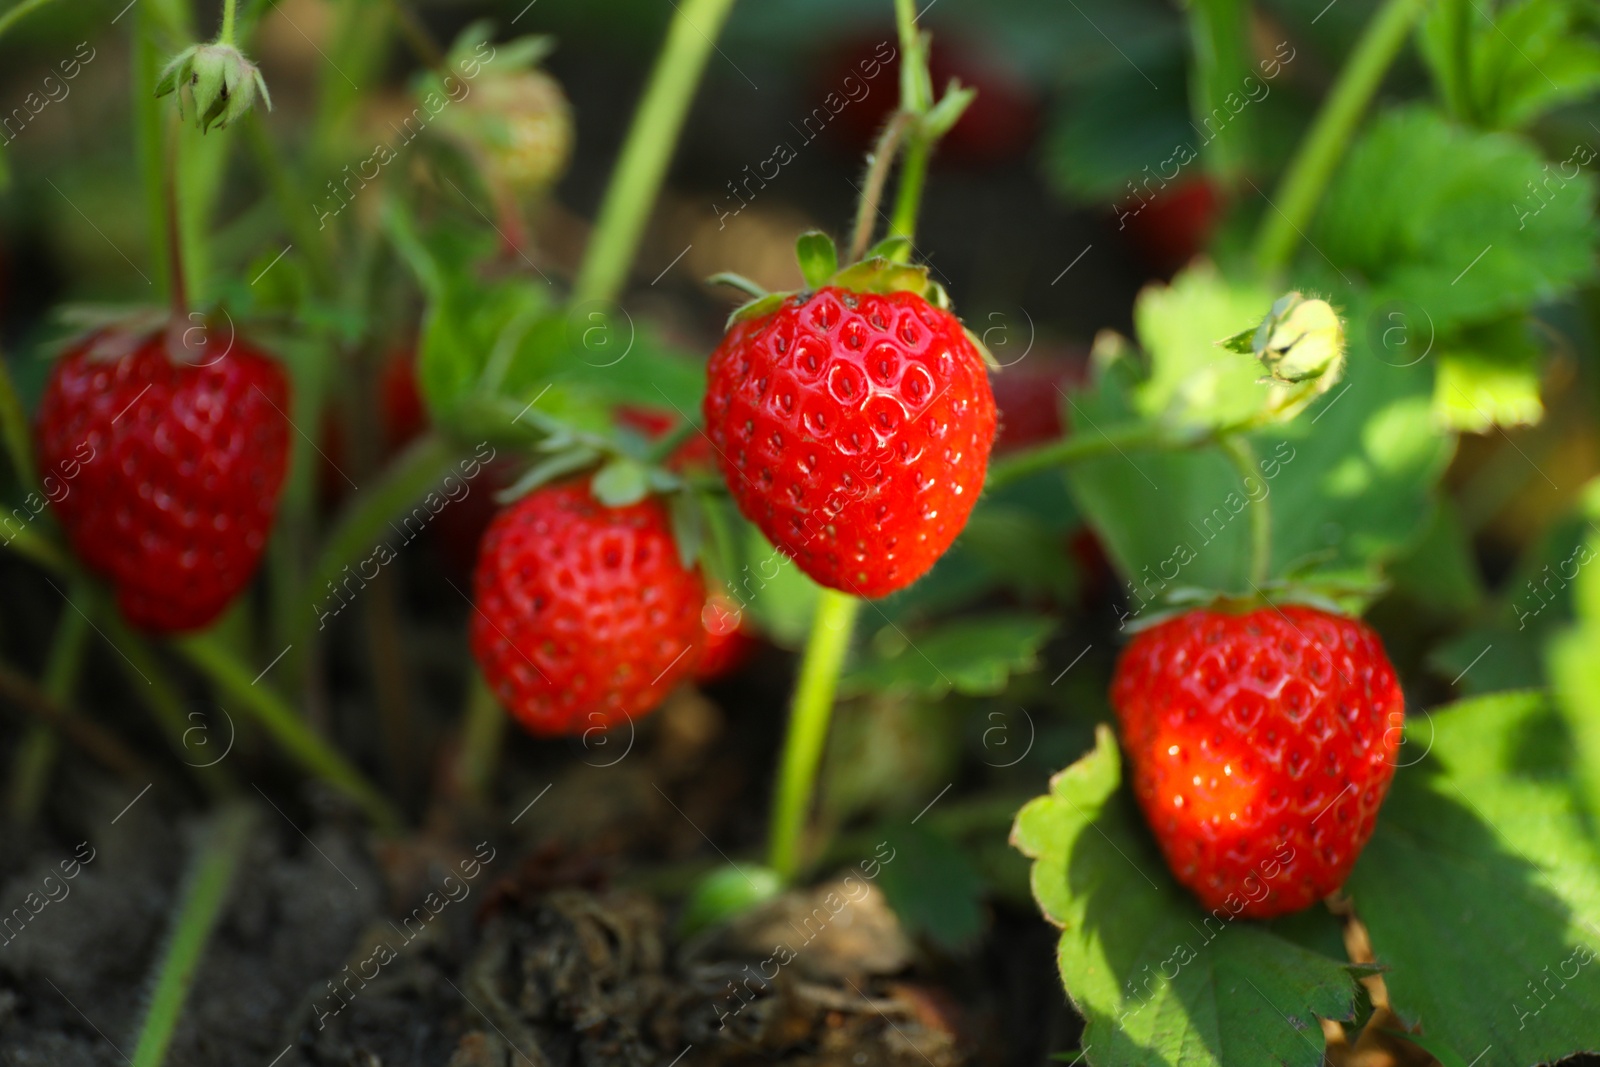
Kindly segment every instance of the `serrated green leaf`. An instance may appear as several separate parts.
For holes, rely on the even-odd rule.
[[[617,458],[608,463],[597,472],[591,483],[591,490],[596,499],[607,506],[615,508],[625,507],[640,501],[649,493],[648,471],[641,463],[625,458]]]
[[[1490,129],[1518,129],[1557,106],[1584,98],[1600,88],[1600,43],[1582,29],[1584,6],[1571,0],[1527,0],[1498,7],[1465,0],[1441,0],[1422,23],[1421,52],[1454,115]]]
[[[1241,354],[1214,342],[1248,327],[1252,335],[1273,305],[1273,294],[1265,289],[1225,281],[1211,265],[1203,264],[1181,272],[1170,285],[1150,285],[1140,292],[1133,313],[1139,342],[1149,357],[1150,375],[1135,392],[1135,405],[1142,414],[1180,425],[1217,426],[1241,423],[1260,413],[1270,394],[1260,380],[1263,368],[1252,353]]]
[[[1338,280],[1371,288],[1367,302],[1375,309],[1404,301],[1442,338],[1464,324],[1491,321],[1558,297],[1593,274],[1595,181],[1577,168],[1542,200],[1529,194],[1546,180],[1545,161],[1532,145],[1511,134],[1477,132],[1453,124],[1431,109],[1413,106],[1380,115],[1353,148],[1329,190],[1304,260],[1314,270],[1326,271],[1322,257],[1337,265]]]
[[[1249,435],[1256,470],[1248,481],[1214,448],[1178,452],[1131,449],[1071,464],[1066,475],[1077,504],[1095,527],[1127,585],[1128,621],[1147,615],[1175,593],[1195,588],[1250,595],[1250,511],[1265,504],[1272,520],[1270,577],[1296,576],[1358,587],[1376,586],[1383,566],[1422,533],[1429,519],[1432,492],[1452,453],[1454,440],[1440,433],[1431,411],[1431,368],[1425,365],[1393,366],[1376,358],[1368,330],[1350,334],[1345,380],[1291,423]],[[1068,414],[1081,433],[1125,425],[1164,407],[1149,400],[1137,361],[1125,351],[1101,350],[1093,391],[1074,394]],[[1210,328],[1199,343],[1215,352],[1209,340],[1226,331]],[[1360,608],[1363,595],[1340,598],[1346,609]],[[1177,395],[1182,386],[1175,369],[1167,393]],[[1366,321],[1359,307],[1350,318]]]
[[[1408,724],[1407,737],[1427,750],[1427,758],[1400,768],[1371,839],[1346,886],[1367,928],[1394,1007],[1401,1017],[1472,1058],[1488,1054],[1497,1063],[1536,1064],[1600,1047],[1600,1030],[1595,1027],[1592,962],[1600,949],[1600,862],[1572,786],[1574,750],[1566,723],[1542,693],[1524,692],[1481,697],[1433,712]]]
[[[837,249],[832,238],[824,232],[812,230],[801,234],[796,243],[796,256],[808,290],[822,287],[839,269]]]
[[[1109,727],[1100,726],[1095,750],[1052,779],[1049,794],[1031,801],[1019,814],[1011,837],[1015,847],[1034,860],[1031,886],[1042,911],[1062,930],[1057,959],[1066,992],[1087,1022],[1082,1044],[1093,1067],[1214,1067],[1262,1063],[1315,1067],[1323,1062],[1323,1039],[1317,1018],[1348,1018],[1355,1005],[1355,984],[1350,967],[1277,935],[1271,925],[1233,918],[1227,906],[1207,913],[1172,880],[1129,795],[1122,788],[1118,748]]]
[[[1010,674],[1036,666],[1038,652],[1056,625],[1052,619],[1043,616],[1007,613],[957,619],[931,632],[918,634],[890,652],[865,657],[841,679],[841,689],[849,694],[870,691],[888,693],[914,693],[937,697],[953,690],[967,695],[986,695],[1002,691]]]
[[[1465,332],[1440,347],[1434,394],[1434,413],[1447,428],[1484,434],[1495,427],[1531,425],[1539,421],[1544,411],[1540,396],[1539,360],[1541,354],[1523,320],[1517,317]]]

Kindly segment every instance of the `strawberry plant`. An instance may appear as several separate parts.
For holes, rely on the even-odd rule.
[[[21,0],[0,11],[0,544],[5,878],[0,878],[0,1041],[18,1062],[242,1063],[1085,1063],[1103,1066],[1591,1063],[1600,1052],[1600,750],[1596,282],[1600,19],[1576,0],[1113,3],[798,0],[488,4],[146,0],[117,11]]]

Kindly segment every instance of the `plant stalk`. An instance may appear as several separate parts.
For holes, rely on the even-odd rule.
[[[0,350],[0,434],[8,457],[15,471],[19,484],[26,490],[37,495],[41,491],[31,447],[30,427],[3,352]]]
[[[509,718],[478,671],[474,668],[469,684],[465,718],[455,772],[455,785],[463,796],[481,806],[487,804],[498,765]]]
[[[221,645],[213,633],[207,632],[176,640],[173,646],[214,683],[215,687],[247,709],[296,763],[353,800],[386,832],[397,832],[403,823],[397,810],[354,764],[307,727],[302,719],[275,691],[251,679],[249,671]]]
[[[59,750],[59,739],[49,723],[35,723],[29,728],[19,747],[13,766],[9,801],[11,814],[21,824],[32,822],[38,815]],[[76,683],[81,674],[89,629],[88,619],[72,605],[86,593],[83,583],[75,583],[69,590],[69,602],[63,606],[44,671],[43,693],[56,707],[70,704]]]
[[[1218,439],[1218,446],[1233,464],[1241,478],[1250,509],[1250,555],[1249,581],[1258,591],[1270,577],[1271,557],[1271,519],[1267,496],[1257,500],[1250,497],[1248,486],[1251,478],[1260,479],[1254,451],[1246,439],[1240,434],[1227,434]]]
[[[224,0],[222,24],[217,43],[232,47],[235,43],[235,21],[237,0]]]
[[[1079,461],[1096,458],[1122,449],[1141,448],[1182,447],[1196,442],[1174,438],[1155,425],[1148,423],[1133,423],[1092,434],[1078,433],[1026,450],[1014,453],[990,465],[986,475],[984,488],[991,491],[1005,487],[1041,471]]]
[[[132,1059],[132,1067],[161,1067],[211,935],[222,914],[232,884],[243,859],[255,817],[251,808],[242,803],[223,808],[211,819],[191,859],[181,896],[176,902],[171,935],[155,975],[150,999]]]
[[[1427,0],[1386,0],[1365,29],[1292,160],[1261,223],[1255,239],[1253,257],[1261,276],[1269,279],[1281,273],[1314,214],[1323,193],[1364,112],[1424,7]]]
[[[854,596],[824,588],[820,593],[792,704],[770,821],[768,864],[786,882],[792,882],[801,867],[801,840],[813,800],[816,776],[826,741],[837,684],[861,601]]]
[[[622,288],[709,54],[732,6],[734,0],[682,0],[676,5],[665,43],[612,174],[586,254],[574,286],[572,303],[614,300]]]

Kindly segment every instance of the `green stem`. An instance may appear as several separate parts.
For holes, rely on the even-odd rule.
[[[11,782],[10,809],[18,823],[28,824],[38,815],[59,749],[59,738],[50,725],[36,722],[25,734],[14,762]],[[87,590],[76,584],[69,588],[69,603],[63,607],[44,672],[43,689],[46,696],[57,706],[70,705],[75,684],[80,676],[89,630],[88,618],[71,605],[82,600]]]
[[[4,34],[15,22],[31,12],[51,2],[51,0],[22,0],[0,16],[0,37]]]
[[[465,720],[455,774],[456,784],[464,796],[480,805],[487,803],[499,760],[509,718],[477,670],[473,670],[468,693]]]
[[[32,493],[39,493],[40,489],[31,448],[30,432],[27,418],[5,359],[4,353],[0,351],[0,434],[9,459],[23,488]]]
[[[1205,169],[1228,184],[1247,169],[1254,154],[1254,111],[1231,112],[1224,103],[1228,96],[1243,90],[1252,74],[1249,37],[1250,5],[1244,0],[1191,0],[1187,10],[1194,61],[1190,80],[1192,120],[1198,134],[1209,137],[1204,146]],[[1220,112],[1222,123],[1212,130],[1211,125]]]
[[[1097,458],[1115,451],[1131,448],[1183,447],[1196,442],[1174,438],[1152,423],[1134,423],[1092,433],[1078,433],[1023,451],[1013,453],[990,465],[985,480],[985,488],[992,491],[1007,486],[1041,471],[1083,460]]]
[[[230,46],[235,45],[235,21],[237,0],[224,0],[223,13],[223,20],[217,42],[223,45]]]
[[[48,537],[40,533],[30,526],[0,524],[0,532],[3,536],[0,547],[5,547],[48,570],[64,575],[72,573],[74,569],[72,562],[63,549]]]
[[[896,199],[889,226],[889,236],[903,236],[909,243],[913,241],[933,141],[924,130],[922,121],[933,106],[933,91],[927,65],[926,40],[916,25],[915,0],[894,0],[897,30],[901,52],[900,85],[900,111],[908,116],[909,126],[905,136],[904,153]]]
[[[409,538],[396,545],[391,536],[400,537],[390,525],[393,518],[425,496],[447,473],[457,453],[440,436],[430,434],[411,445],[386,469],[379,479],[356,494],[341,514],[328,538],[297,602],[305,604],[306,610],[299,624],[288,627],[286,639],[298,647],[309,640],[319,619],[318,606],[326,607],[344,568],[373,552],[379,541],[397,548],[409,543]]]
[[[142,4],[135,13],[136,21],[132,44],[132,102],[135,138],[144,195],[150,253],[148,259],[158,273],[158,290],[164,302],[171,303],[174,291],[171,273],[174,256],[168,233],[167,197],[163,163],[162,104],[153,92],[161,70],[162,58],[157,50],[156,37],[160,24],[154,5]]]
[[[925,137],[914,131],[907,139],[893,214],[890,221],[889,236],[904,236],[908,242],[913,241],[925,182],[931,146]]]
[[[266,686],[252,680],[250,672],[227,651],[210,632],[175,640],[174,647],[229,697],[245,707],[295,762],[356,802],[384,831],[397,831],[402,823],[398,812],[361,771],[307,727],[301,717],[283,699]]]
[[[820,592],[792,703],[770,821],[768,864],[786,882],[792,882],[800,869],[801,838],[812,805],[816,776],[825,745],[839,675],[849,646],[854,620],[862,602],[854,596],[824,588]]]
[[[1250,502],[1250,523],[1251,555],[1248,580],[1258,589],[1265,585],[1270,575],[1271,555],[1271,519],[1267,496],[1256,500],[1248,491],[1251,479],[1260,480],[1255,454],[1249,443],[1242,435],[1230,434],[1219,437],[1217,444],[1234,466],[1242,481],[1246,497]]]
[[[193,769],[202,786],[211,797],[219,799],[238,792],[238,786],[220,759],[231,749],[232,739],[225,734],[220,724],[209,727],[187,717],[179,689],[173,682],[165,665],[156,655],[147,641],[128,627],[116,610],[95,610],[98,623],[106,632],[107,639],[120,654],[115,660],[123,666],[128,686],[147,707],[177,758]]]
[[[325,231],[312,225],[311,213],[306,206],[312,198],[304,193],[303,186],[284,164],[269,135],[259,109],[253,109],[243,125],[245,138],[256,159],[258,170],[265,180],[297,248],[301,249],[319,289],[330,293],[336,291],[338,278],[331,264],[331,255]]]
[[[171,935],[156,972],[150,999],[132,1059],[133,1067],[161,1067],[211,934],[223,912],[231,886],[244,857],[254,819],[252,810],[242,803],[222,809],[211,820],[189,865],[183,891],[176,903]]]
[[[680,0],[668,31],[667,38],[614,169],[572,296],[573,303],[613,300],[620,292],[706,62],[734,0]]]
[[[1288,262],[1366,108],[1425,5],[1427,0],[1386,0],[1365,29],[1292,160],[1261,223],[1254,245],[1254,258],[1260,274],[1268,279],[1280,273]]]

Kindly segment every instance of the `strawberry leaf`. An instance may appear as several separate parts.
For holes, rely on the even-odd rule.
[[[1555,298],[1594,274],[1596,180],[1571,159],[1566,166],[1548,165],[1533,145],[1514,135],[1480,133],[1456,126],[1428,108],[1413,107],[1382,114],[1354,147],[1330,189],[1304,256],[1307,271],[1331,284],[1368,290],[1373,307],[1402,303],[1417,310],[1417,325],[1448,336],[1460,325],[1488,321]]]
[[[942,625],[939,629],[906,638],[896,626],[885,627],[879,639],[889,647],[875,649],[840,680],[841,689],[849,694],[867,691],[913,693],[939,697],[953,690],[968,695],[987,695],[1002,692],[1011,673],[1035,668],[1039,651],[1057,624],[1048,617],[1023,614],[996,614],[979,617],[965,617]]]
[[[1378,826],[1346,887],[1367,927],[1395,1010],[1413,1029],[1446,1042],[1469,1060],[1521,1065],[1550,1062],[1600,1047],[1594,1012],[1600,955],[1600,856],[1572,780],[1575,757],[1570,726],[1546,696],[1532,691],[1480,697],[1411,720],[1407,739],[1427,752],[1420,760],[1408,744]]]
[[[1118,748],[1109,727],[1100,726],[1095,749],[1052,779],[1049,794],[1031,801],[1018,815],[1011,842],[1034,861],[1031,880],[1034,895],[1047,918],[1062,929],[1057,958],[1065,990],[1087,1022],[1082,1039],[1087,1062],[1096,1067],[1135,1067],[1158,1062],[1169,1067],[1220,1067],[1224,1064],[1269,1063],[1311,1067],[1322,1064],[1324,1042],[1317,1018],[1350,1018],[1356,1006],[1355,969],[1279,935],[1272,925],[1233,917],[1226,906],[1208,913],[1174,882],[1122,782]]]

